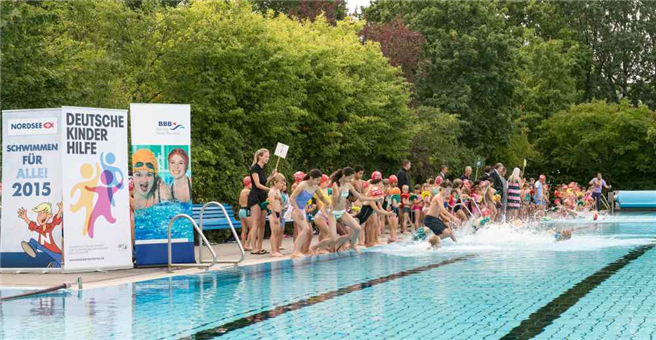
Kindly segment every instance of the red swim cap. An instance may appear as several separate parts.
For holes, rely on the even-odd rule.
[[[250,176],[247,176],[243,178],[242,182],[244,187],[246,187],[252,184]]]
[[[381,172],[377,171],[374,171],[371,176],[371,180],[378,180],[382,179],[382,175]]]
[[[294,181],[296,182],[300,182],[304,180],[305,174],[301,171],[297,171],[299,172],[294,173]]]
[[[398,179],[397,176],[393,175],[390,175],[388,179],[390,181],[388,182],[398,183]]]
[[[437,176],[435,179],[435,185],[439,186],[442,182],[443,180],[441,176]]]
[[[322,174],[321,178],[320,179],[320,183],[322,183],[329,182],[330,180],[329,176],[325,174]]]

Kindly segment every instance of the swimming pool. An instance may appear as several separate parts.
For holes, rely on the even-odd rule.
[[[419,244],[398,244],[370,249],[359,256],[352,254],[334,254],[296,261],[285,261],[197,275],[183,276],[81,291],[69,291],[2,303],[0,310],[0,337],[9,339],[57,337],[71,339],[210,339],[218,337],[229,339],[602,339],[656,339],[656,248],[656,214],[616,216],[595,225],[582,221],[555,226],[561,228],[589,228],[577,231],[570,241],[557,242],[546,232],[515,231],[511,226],[461,237],[457,245],[446,241],[444,249],[428,252]]]

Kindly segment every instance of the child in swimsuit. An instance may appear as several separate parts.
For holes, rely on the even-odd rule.
[[[421,212],[423,207],[423,201],[421,198],[421,185],[417,184],[414,189],[413,195],[411,195],[412,209],[413,216],[414,222],[414,230],[418,229],[420,225],[421,216]]]
[[[410,218],[411,206],[409,188],[407,185],[403,185],[402,189],[401,198],[401,209],[403,209],[403,214],[402,229],[401,234],[405,233],[412,224]]]
[[[250,192],[252,185],[251,181],[250,176],[246,176],[242,181],[244,187],[240,193],[239,200],[240,207],[239,216],[240,220],[242,224],[241,237],[241,241],[245,251],[249,251],[252,250],[248,241],[248,234],[250,230],[251,219],[250,216],[250,211],[247,206],[248,196]]]
[[[272,186],[268,194],[269,208],[271,212],[269,219],[271,231],[271,237],[270,241],[271,245],[271,256],[276,257],[280,257],[284,256],[279,249],[284,226],[283,213],[284,202],[282,198],[282,191],[285,185],[285,178],[282,174],[278,173],[272,177]]]

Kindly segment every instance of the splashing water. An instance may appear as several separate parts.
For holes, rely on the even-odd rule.
[[[369,250],[392,255],[406,257],[429,256],[435,252],[452,253],[519,252],[560,251],[595,251],[603,248],[632,246],[650,243],[656,235],[656,216],[652,215],[642,216],[602,216],[596,221],[592,221],[591,215],[571,220],[561,219],[528,223],[497,223],[491,224],[475,232],[471,222],[455,231],[458,242],[453,242],[449,239],[443,240],[441,249],[429,250],[428,243],[424,241],[412,241],[412,237],[407,237],[405,241]],[[647,227],[654,229],[647,234],[619,234],[621,224],[650,223]],[[565,229],[573,231],[572,238],[561,242],[556,242],[554,233]]]

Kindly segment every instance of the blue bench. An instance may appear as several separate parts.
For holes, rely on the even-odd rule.
[[[203,204],[194,204],[192,208],[192,217],[203,230],[231,229],[228,221],[223,213],[222,209],[215,205],[208,206],[205,210],[203,216],[203,226],[200,225],[200,214]],[[231,206],[227,204],[222,204],[226,211],[235,229],[241,228],[241,222],[235,218],[234,212]]]

